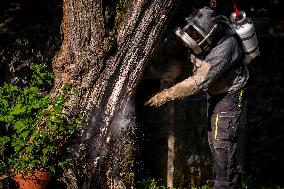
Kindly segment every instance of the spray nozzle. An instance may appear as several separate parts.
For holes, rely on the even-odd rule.
[[[234,7],[236,15],[235,21],[238,21],[242,19],[242,16],[239,11],[237,5],[236,7],[236,3],[234,3]]]

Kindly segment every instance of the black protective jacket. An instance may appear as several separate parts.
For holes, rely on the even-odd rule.
[[[246,65],[242,62],[244,55],[242,48],[242,45],[237,35],[234,31],[230,26],[228,19],[224,17],[218,17],[220,25],[222,29],[216,34],[215,38],[215,43],[212,49],[204,55],[199,58],[209,64],[210,64],[210,68],[203,81],[198,84],[199,89],[207,91],[209,94],[214,95],[229,92],[236,91],[243,87],[246,83],[249,77],[249,73]]]

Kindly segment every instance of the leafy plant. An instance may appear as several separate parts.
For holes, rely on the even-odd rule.
[[[139,187],[137,188],[142,189],[165,189],[168,187],[161,185],[160,186],[156,180],[152,178],[153,179],[143,180],[138,184]],[[207,185],[206,185],[199,187],[195,188],[197,187],[185,188],[172,188],[175,189],[207,189],[211,188]]]
[[[156,180],[154,179],[149,179],[147,180],[143,180],[141,183],[141,189],[143,188],[144,189],[166,189],[166,187],[164,186],[158,186],[158,184]]]
[[[119,28],[119,24],[120,25],[123,19],[123,17],[126,13],[127,10],[129,6],[129,4],[128,0],[118,0],[116,3],[116,14],[115,21],[115,25],[114,29],[116,33]]]
[[[41,66],[34,66],[35,71],[31,83],[38,86],[32,86],[23,89],[14,85],[5,83],[0,89],[0,126],[6,129],[5,134],[0,133],[0,174],[6,174],[10,169],[14,172],[27,173],[41,170],[55,172],[56,167],[64,166],[71,161],[67,156],[62,155],[62,150],[70,139],[78,129],[84,118],[80,115],[70,118],[64,111],[64,105],[76,91],[72,90],[71,85],[65,84],[61,94],[57,97],[52,99],[41,91],[39,87],[43,85],[46,80],[51,78],[52,74],[48,73],[41,73]]]
[[[207,185],[205,185],[200,188],[202,189],[207,189],[211,188]]]
[[[255,181],[255,180],[252,176],[248,176],[244,174],[243,173],[241,180],[242,187],[243,189],[247,189],[254,188],[253,184]]]
[[[35,86],[40,87],[38,88],[44,87],[48,84],[49,85],[51,85],[51,82],[54,76],[54,73],[52,71],[48,70],[46,66],[41,64],[34,64],[31,69],[32,69],[33,73],[32,77],[30,82],[31,86]]]

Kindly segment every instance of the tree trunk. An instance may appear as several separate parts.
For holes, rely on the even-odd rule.
[[[168,110],[168,114],[166,118],[168,123],[168,127],[167,140],[168,144],[167,161],[167,188],[172,189],[174,186],[174,169],[175,151],[175,141],[174,124],[175,124],[174,121],[175,108],[173,102],[169,104]]]
[[[78,89],[78,94],[72,98],[71,102],[66,109],[70,116],[80,112],[84,112],[88,122],[82,126],[78,135],[68,149],[75,161],[69,168],[64,170],[63,179],[68,188],[125,188],[134,185],[134,174],[132,170],[134,145],[129,131],[133,128],[133,110],[132,100],[148,59],[158,41],[159,37],[173,7],[177,0],[157,0],[153,1],[141,0],[128,1],[120,0],[116,3],[122,9],[116,8],[116,18],[112,26],[105,16],[107,8],[113,6],[113,1],[97,0],[63,0],[63,19],[61,28],[64,40],[60,51],[54,59],[53,68],[56,76],[54,86],[51,95],[56,96],[64,83],[71,83],[74,88]]]

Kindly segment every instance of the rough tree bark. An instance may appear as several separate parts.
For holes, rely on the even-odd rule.
[[[87,123],[82,126],[78,135],[68,150],[76,161],[72,166],[64,170],[63,179],[68,188],[123,188],[133,185],[133,173],[127,174],[122,171],[124,165],[115,165],[125,161],[127,165],[130,170],[132,160],[119,159],[123,150],[130,157],[133,144],[123,141],[122,131],[131,123],[130,115],[134,112],[131,105],[135,93],[136,87],[139,82],[148,59],[152,53],[171,11],[178,0],[156,0],[152,1],[146,0],[120,1],[116,3],[123,3],[127,9],[117,12],[115,16],[124,16],[120,23],[119,18],[111,29],[107,24],[105,16],[106,0],[63,0],[63,18],[62,25],[63,43],[60,51],[54,59],[53,66],[56,77],[52,95],[56,95],[64,83],[71,83],[74,88],[78,89],[79,93],[74,97],[66,110],[71,116],[79,112],[85,112]],[[122,147],[117,147],[118,143]]]

